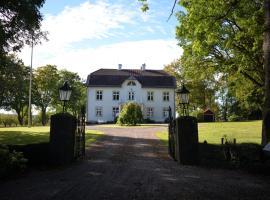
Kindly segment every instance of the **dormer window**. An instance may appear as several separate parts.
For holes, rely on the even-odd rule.
[[[129,86],[136,86],[136,83],[134,81],[130,81],[126,84]]]

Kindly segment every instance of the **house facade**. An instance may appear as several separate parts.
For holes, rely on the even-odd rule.
[[[88,75],[87,82],[87,123],[101,123],[112,122],[118,115],[125,103],[130,102],[134,102],[140,105],[145,119],[147,118],[156,122],[164,122],[167,117],[168,119],[168,108],[171,107],[173,113],[175,113],[175,89],[176,85],[175,78],[162,70],[146,70],[144,64],[140,70],[132,69],[122,69],[120,64],[118,69],[100,69]]]

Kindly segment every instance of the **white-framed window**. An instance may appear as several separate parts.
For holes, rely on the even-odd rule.
[[[132,100],[130,101],[134,100],[135,96],[135,95],[134,91],[129,91],[128,94],[128,100]]]
[[[101,101],[103,98],[103,91],[101,90],[97,90],[96,93],[96,100],[97,100]]]
[[[136,86],[136,83],[134,81],[130,81],[126,84],[129,86]]]
[[[152,91],[148,91],[147,94],[147,101],[153,101],[154,99],[154,92]]]
[[[169,92],[163,92],[163,101],[169,101]]]
[[[118,101],[119,100],[120,92],[118,91],[113,91],[113,99],[114,101]]]
[[[96,110],[95,114],[96,112],[96,117],[102,117],[102,113],[103,115],[102,111],[102,107],[96,107],[96,108],[95,112]]]
[[[113,107],[112,109],[112,113],[113,117],[114,117],[118,116],[119,112],[119,107]]]
[[[164,118],[168,118],[169,116],[169,108],[168,107],[164,107],[163,110],[163,116]]]
[[[147,118],[152,118],[153,116],[153,108],[151,107],[147,107],[147,114],[146,112]]]

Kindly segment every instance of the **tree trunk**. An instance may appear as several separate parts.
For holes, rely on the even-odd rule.
[[[23,126],[23,121],[24,123],[23,116],[21,116],[20,112],[17,112],[17,116],[19,124],[22,126]]]
[[[41,119],[43,127],[44,126],[45,126],[47,122],[46,117],[46,108],[43,107],[41,110],[41,115],[42,119]]]
[[[228,98],[226,94],[225,99],[224,112],[224,114],[223,118],[224,116],[224,121],[228,122],[226,121],[228,121],[228,116],[227,118],[228,114]]]
[[[268,142],[270,141],[270,123],[269,119],[270,113],[270,0],[264,0],[265,23],[264,41],[263,46],[264,56],[264,60],[265,80],[265,100],[263,112],[263,118],[262,137],[262,145],[264,145]]]

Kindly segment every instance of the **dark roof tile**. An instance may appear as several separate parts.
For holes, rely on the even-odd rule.
[[[146,87],[167,88],[175,88],[176,86],[175,78],[164,71],[162,70],[144,70],[126,69],[122,70],[112,69],[100,69],[88,75],[87,82],[87,86],[106,87],[120,87],[122,83],[130,77],[133,77],[139,81],[142,85],[142,87]]]

